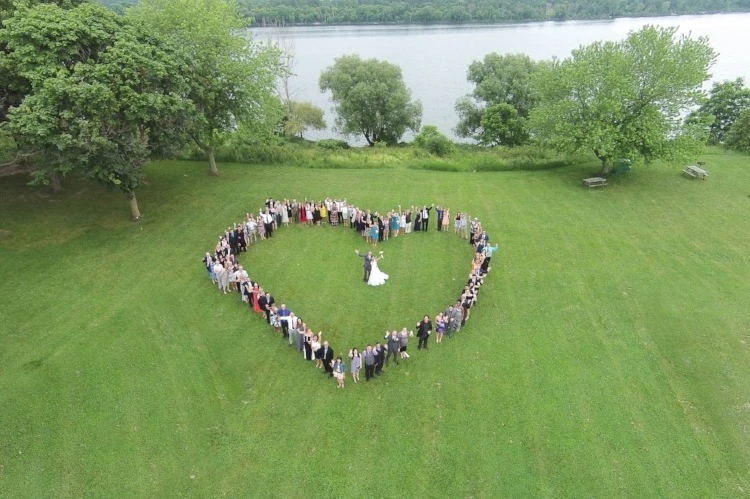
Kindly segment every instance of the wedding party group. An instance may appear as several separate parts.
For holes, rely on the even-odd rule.
[[[219,238],[213,252],[207,252],[202,260],[211,281],[225,294],[237,292],[242,302],[254,313],[262,317],[273,330],[306,360],[311,362],[326,375],[336,379],[338,388],[345,388],[346,372],[350,373],[354,383],[360,383],[360,370],[365,369],[365,381],[369,381],[381,375],[392,359],[395,365],[411,356],[407,351],[409,339],[415,336],[415,332],[405,327],[400,330],[387,331],[382,341],[376,341],[362,349],[351,348],[345,356],[335,354],[322,332],[314,333],[312,328],[283,303],[277,305],[273,295],[252,279],[237,258],[254,243],[272,237],[275,231],[290,224],[345,226],[357,231],[373,246],[389,238],[428,230],[431,217],[436,219],[436,230],[449,231],[451,217],[449,208],[429,206],[393,210],[383,215],[360,209],[342,200],[328,198],[320,202],[289,200],[280,201],[268,198],[257,214],[247,213],[246,219],[231,226]],[[436,343],[442,343],[446,332],[450,339],[464,326],[477,303],[479,290],[491,268],[490,263],[499,245],[491,245],[489,237],[477,218],[472,219],[465,213],[457,213],[453,219],[454,232],[467,239],[474,249],[470,272],[456,302],[450,304],[432,319],[425,314],[415,327],[419,350],[428,349],[429,338],[434,336]],[[355,249],[356,255],[362,258],[364,283],[374,286],[384,285],[389,276],[379,269],[378,264],[384,257],[384,251],[361,253]]]

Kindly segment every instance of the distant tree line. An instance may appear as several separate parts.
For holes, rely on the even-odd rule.
[[[276,26],[330,24],[450,23],[596,19],[630,16],[652,16],[746,11],[750,10],[750,0],[533,0],[411,0],[403,1],[379,0],[240,0],[240,12],[249,18],[254,26]]]

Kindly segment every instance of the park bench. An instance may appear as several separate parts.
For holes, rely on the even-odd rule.
[[[602,177],[593,177],[587,178],[582,180],[584,185],[591,188],[596,187],[603,186],[607,186],[607,179]]]

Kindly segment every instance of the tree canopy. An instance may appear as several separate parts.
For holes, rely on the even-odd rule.
[[[320,130],[324,130],[327,126],[324,117],[324,111],[310,102],[304,101],[293,101],[288,102],[288,108],[284,130],[285,134],[289,137],[298,137],[302,138],[304,133],[309,129]]]
[[[407,130],[419,131],[422,113],[422,104],[418,101],[412,101],[410,92],[404,83],[400,66],[375,59],[362,60],[358,55],[347,55],[336,59],[334,65],[323,71],[319,80],[321,92],[330,91],[336,114],[336,126],[345,134],[362,134],[370,146],[380,141],[391,145],[397,143]]]
[[[533,84],[540,97],[540,103],[531,111],[531,129],[537,137],[559,150],[568,152],[591,151],[601,161],[603,173],[607,173],[616,159],[622,158],[650,160],[659,158],[675,159],[692,154],[705,142],[705,130],[699,125],[691,124],[682,118],[703,99],[702,85],[710,77],[709,70],[717,57],[706,38],[695,39],[687,35],[677,36],[676,29],[647,26],[638,31],[631,32],[625,40],[618,42],[598,42],[574,50],[571,56],[539,71]]]
[[[456,133],[460,136],[473,138],[483,145],[520,145],[528,139],[528,134],[520,131],[526,128],[525,121],[536,102],[536,98],[531,87],[531,79],[541,63],[532,61],[526,54],[516,54],[500,55],[496,53],[490,53],[481,61],[475,61],[468,67],[467,80],[476,86],[472,93],[458,100],[455,107],[459,117]],[[490,109],[490,114],[485,116]]]
[[[194,104],[196,113],[188,123],[187,132],[196,145],[209,157],[209,173],[216,175],[215,151],[229,133],[240,125],[258,135],[269,137],[285,113],[275,94],[276,79],[280,69],[279,50],[273,45],[255,43],[245,31],[246,22],[239,14],[237,3],[233,0],[141,0],[137,6],[128,10],[128,16],[138,20],[150,29],[172,40],[189,54],[191,63],[185,74],[190,84],[188,97]]]
[[[109,186],[118,188],[128,195],[134,220],[140,217],[135,194],[141,180],[141,168],[152,154],[159,154],[172,147],[179,147],[180,124],[190,112],[191,103],[184,98],[188,87],[183,76],[187,63],[176,48],[147,32],[139,25],[94,4],[82,4],[68,10],[49,4],[25,10],[6,21],[4,29],[0,30],[0,41],[6,48],[2,55],[2,67],[11,73],[15,81],[27,83],[29,90],[20,103],[8,111],[8,128],[20,149],[40,159],[34,172],[39,180],[52,172],[64,174],[77,168],[89,176]]]
[[[715,144],[724,143],[728,133],[742,112],[750,108],[750,88],[745,87],[743,78],[738,78],[733,81],[726,81],[714,83],[707,101],[691,115],[691,120],[709,121],[709,142]]]

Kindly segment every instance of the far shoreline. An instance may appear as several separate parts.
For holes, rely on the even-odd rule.
[[[428,23],[424,22],[373,22],[351,23],[307,23],[273,24],[249,24],[248,29],[279,29],[292,28],[365,27],[406,27],[410,26],[419,27],[481,27],[504,26],[519,26],[550,23],[556,24],[572,22],[602,22],[632,19],[655,18],[694,17],[725,15],[750,14],[750,9],[743,10],[690,13],[674,13],[659,15],[630,15],[602,17],[557,19],[552,18],[544,19],[489,21],[445,22]]]

